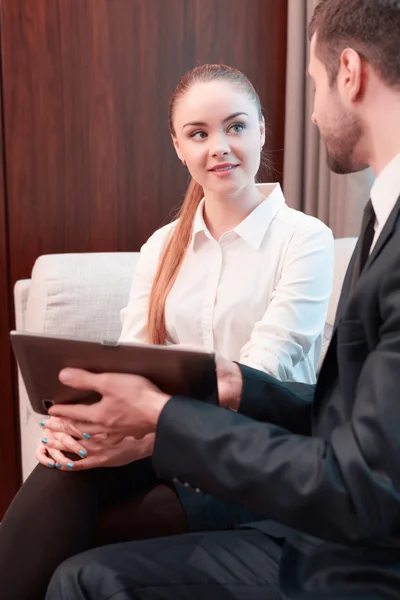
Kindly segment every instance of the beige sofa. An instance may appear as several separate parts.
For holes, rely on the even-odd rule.
[[[33,268],[31,279],[18,281],[14,289],[16,329],[26,331],[68,335],[91,340],[117,340],[120,332],[120,311],[127,303],[133,270],[139,253],[86,253],[76,254],[45,255],[38,258]],[[40,423],[41,417],[31,410],[23,383],[19,377],[19,399],[22,463],[23,479],[27,477],[35,465],[35,449],[41,433]],[[335,241],[335,270],[332,294],[328,311],[324,347],[325,351],[330,336],[338,299],[345,271],[355,244],[355,238],[343,238]]]

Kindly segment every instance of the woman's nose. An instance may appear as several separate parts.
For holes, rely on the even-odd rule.
[[[230,146],[226,137],[227,136],[219,136],[219,137],[215,139],[210,147],[210,154],[215,157],[224,156],[230,153]]]

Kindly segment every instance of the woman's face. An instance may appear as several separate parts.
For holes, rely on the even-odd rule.
[[[191,175],[203,188],[205,193],[234,194],[250,184],[254,184],[255,177],[260,165],[260,153],[265,140],[265,125],[260,120],[256,105],[242,89],[229,82],[218,80],[206,83],[196,83],[177,101],[173,116],[174,135],[173,140],[179,158],[185,161]]]

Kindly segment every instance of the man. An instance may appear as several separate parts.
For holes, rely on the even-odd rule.
[[[192,534],[101,548],[70,559],[57,570],[49,587],[47,599],[148,599],[159,598],[244,599],[389,599],[400,598],[400,299],[400,0],[322,0],[316,9],[310,26],[311,56],[308,71],[316,86],[313,120],[325,141],[329,163],[334,172],[347,173],[371,166],[376,176],[361,235],[344,282],[334,334],[313,395],[309,386],[280,383],[256,370],[218,360],[218,381],[221,407],[186,398],[166,396],[143,378],[121,375],[96,375],[80,371],[62,372],[61,379],[71,387],[97,389],[104,397],[97,405],[53,408],[53,414],[99,424],[112,434],[144,436],[156,431],[153,461],[160,477],[178,479],[221,498],[253,508],[270,519],[235,531]]]

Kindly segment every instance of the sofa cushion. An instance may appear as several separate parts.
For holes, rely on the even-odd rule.
[[[329,303],[326,322],[330,326],[326,329],[329,339],[331,334],[335,318],[339,298],[341,291],[344,278],[351,256],[354,250],[357,238],[354,237],[335,239],[334,244],[334,272],[332,290]]]
[[[91,340],[117,340],[121,331],[120,311],[128,302],[130,286],[135,265],[139,255],[138,253],[88,253],[86,254],[73,254],[45,255],[38,258],[33,269],[25,320],[25,331],[65,335]]]

